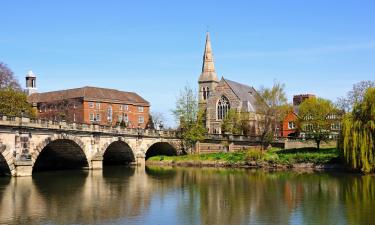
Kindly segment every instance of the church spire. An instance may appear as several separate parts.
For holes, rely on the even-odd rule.
[[[213,53],[212,52],[210,37],[209,32],[207,32],[206,35],[206,40],[204,53],[203,58],[202,72],[199,79],[199,82],[204,82],[213,81],[218,82],[218,80],[214,65]]]

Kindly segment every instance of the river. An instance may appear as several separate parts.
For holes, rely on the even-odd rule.
[[[170,224],[224,224],[330,224],[375,224],[375,176],[363,176],[341,173],[271,172],[259,170],[200,168],[173,168],[149,167],[145,170],[125,167],[108,167],[101,171],[65,171],[41,172],[29,177],[12,178],[0,176],[0,224]]]

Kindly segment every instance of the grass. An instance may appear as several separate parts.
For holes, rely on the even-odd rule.
[[[246,163],[251,161],[260,162],[265,162],[273,164],[277,164],[288,165],[296,163],[309,163],[320,164],[336,162],[339,160],[340,154],[339,150],[335,148],[326,148],[318,150],[315,148],[287,149],[289,150],[274,148],[272,148],[266,151],[261,151],[257,149],[250,149],[245,151],[230,153],[214,153],[195,155],[171,156],[155,156],[148,159],[148,160],[153,161],[172,161],[176,162],[181,161],[219,161],[231,163]]]

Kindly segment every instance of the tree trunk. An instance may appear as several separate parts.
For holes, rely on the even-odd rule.
[[[320,140],[316,140],[317,148],[317,150],[320,150],[320,143],[321,141]]]

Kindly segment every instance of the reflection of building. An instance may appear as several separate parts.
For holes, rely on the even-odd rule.
[[[249,112],[249,122],[251,127],[255,130],[257,117],[255,113],[256,109],[256,90],[252,87],[223,78],[219,81],[215,70],[210,38],[207,32],[203,62],[202,71],[198,81],[199,87],[199,104],[201,109],[205,110],[206,114],[206,125],[209,133],[221,133],[221,127],[222,121],[225,117],[230,109],[234,109],[238,112]]]
[[[29,74],[26,78],[27,86],[30,94],[28,100],[37,110],[38,118],[49,120],[64,120],[68,122],[84,123],[88,124],[95,123],[102,125],[113,125],[121,123],[131,128],[136,128],[138,127],[145,128],[149,120],[149,109],[150,103],[137,94],[132,92],[127,92],[111,89],[85,86],[87,87],[40,93],[35,93],[36,87],[35,83],[36,77],[34,74],[30,80]]]

